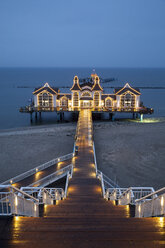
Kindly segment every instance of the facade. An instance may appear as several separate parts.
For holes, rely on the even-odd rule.
[[[104,91],[100,84],[100,80],[98,74],[91,74],[91,79],[87,82],[79,82],[78,76],[75,76],[73,80],[73,85],[70,90],[70,93],[62,93],[56,88],[50,87],[47,82],[43,87],[35,89],[33,93],[34,97],[34,107],[43,110],[54,110],[52,109],[61,110],[66,110],[70,111],[79,110],[83,108],[89,108],[95,111],[135,111],[139,111],[140,107],[140,96],[141,94],[138,88],[132,88],[127,82],[124,87],[119,88],[115,88],[113,94],[104,94]]]

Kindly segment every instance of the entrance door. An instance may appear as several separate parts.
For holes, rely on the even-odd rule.
[[[87,100],[84,100],[82,106],[84,108],[91,108],[91,101]]]

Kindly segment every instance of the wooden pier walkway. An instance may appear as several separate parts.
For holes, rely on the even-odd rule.
[[[60,162],[54,164],[49,167],[37,172],[36,173],[29,176],[21,180],[16,183],[13,183],[12,185],[18,188],[25,187],[30,185],[51,174],[67,166],[72,163],[72,159],[67,159],[67,160]],[[39,184],[38,187],[40,186]]]
[[[115,206],[113,202],[104,200],[101,193],[101,187],[100,182],[96,177],[94,162],[94,157],[92,145],[92,123],[90,110],[81,110],[79,120],[79,128],[77,145],[79,146],[79,151],[78,155],[74,160],[74,171],[72,179],[69,182],[68,195],[66,199],[60,202],[55,206],[51,205],[45,207],[44,217],[38,218],[20,217],[16,217],[11,220],[5,219],[0,219],[0,247],[13,247],[18,248],[22,247],[39,248],[45,247],[52,248],[54,247],[59,248],[83,248],[87,247],[94,248],[102,247],[115,248],[119,247],[126,248],[152,248],[165,247],[165,218],[145,218],[141,219],[135,218],[131,218],[128,206]]]

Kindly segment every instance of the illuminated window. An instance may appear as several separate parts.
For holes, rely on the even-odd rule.
[[[81,96],[86,97],[92,97],[90,93],[88,91],[84,91],[86,92],[83,92]]]
[[[60,100],[60,105],[63,107],[68,107],[68,101],[67,97],[62,97]]]
[[[94,94],[94,106],[97,107],[99,106],[99,94],[100,93],[96,92]]]
[[[133,107],[131,108],[135,107],[135,95],[130,93],[128,93],[126,94],[121,96],[121,107],[127,107],[125,108],[131,107]]]
[[[74,92],[73,95],[73,105],[74,107],[78,107],[79,105],[79,94],[76,92]]]
[[[109,99],[107,99],[105,103],[106,107],[112,107],[112,101]]]
[[[39,99],[39,106],[48,107],[52,107],[53,103],[52,104],[53,100],[52,95],[48,93],[44,92],[44,93],[39,94],[38,101]]]

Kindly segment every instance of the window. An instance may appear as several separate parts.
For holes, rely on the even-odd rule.
[[[112,107],[112,101],[108,98],[105,103],[106,107],[109,107],[107,108]]]
[[[68,107],[68,101],[67,97],[62,97],[60,100],[60,105],[64,107]]]
[[[84,91],[86,92],[83,92],[81,96],[86,97],[92,97],[90,93],[88,91]]]
[[[79,105],[79,94],[76,92],[74,92],[73,95],[73,107],[78,107]]]
[[[99,107],[99,94],[100,93],[96,92],[94,94],[94,105],[95,107]]]
[[[126,94],[121,96],[121,107],[125,107],[128,108],[129,107],[134,108],[135,106],[135,95],[130,93],[126,93]]]
[[[52,95],[46,92],[42,93],[40,93],[38,97],[39,105],[39,106],[46,107],[52,107],[53,103],[52,104],[53,100]]]

